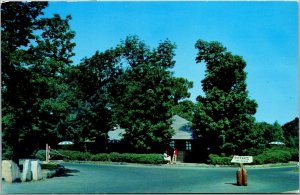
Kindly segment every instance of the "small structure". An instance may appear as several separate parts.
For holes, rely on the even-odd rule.
[[[269,143],[271,145],[284,145],[286,144],[280,141],[274,141]]]
[[[122,141],[125,133],[125,129],[121,128],[120,127],[118,124],[117,126],[113,128],[114,129],[108,132],[108,140],[107,147],[108,151],[113,152],[127,152],[125,151],[130,150],[130,146],[124,142]]]
[[[175,114],[172,118],[172,122],[171,126],[175,133],[172,137],[170,141],[169,145],[172,149],[176,147],[178,151],[178,155],[177,160],[180,161],[188,161],[192,159],[193,155],[197,153],[196,149],[200,147],[195,145],[199,144],[199,140],[196,135],[194,131],[190,126],[191,126],[191,122]],[[116,151],[122,149],[126,150],[126,143],[122,143],[123,136],[125,133],[125,129],[121,128],[120,126],[116,126],[114,129],[108,132],[109,146],[108,148],[112,151]]]
[[[75,144],[71,141],[61,141],[63,142],[59,142],[58,145],[71,145]]]
[[[191,126],[191,122],[175,114],[172,118],[173,121],[171,126],[175,132],[175,133],[172,137],[170,142],[170,146],[171,148],[175,148],[175,146],[178,150],[178,155],[177,160],[180,161],[188,161],[192,159],[195,152],[194,148],[199,148],[195,146],[197,145],[199,141],[194,131],[190,126]]]
[[[124,133],[125,135],[125,129],[121,128],[120,127],[118,124],[117,126],[112,129],[114,130],[109,131],[108,134],[108,138],[109,142],[113,143],[117,143],[121,141],[123,138]]]

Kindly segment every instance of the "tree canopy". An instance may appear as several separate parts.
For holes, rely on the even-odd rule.
[[[246,73],[244,70],[246,63],[241,56],[234,55],[226,50],[224,46],[218,42],[207,42],[199,39],[195,45],[198,50],[196,61],[197,63],[204,62],[206,66],[205,77],[202,81],[202,85],[205,96],[198,96],[197,111],[194,118],[194,127],[198,134],[203,140],[211,151],[217,154],[242,154],[251,144],[251,140],[249,136],[255,120],[254,115],[256,112],[257,103],[249,98],[246,88]]]
[[[130,36],[117,47],[123,52],[121,56],[124,62],[128,65],[126,69],[119,79],[117,86],[118,89],[113,108],[115,116],[119,125],[127,130],[123,140],[128,143],[134,148],[139,151],[160,150],[168,143],[173,133],[171,126],[171,116],[170,109],[177,101],[188,96],[187,87],[186,85],[187,81],[181,78],[174,78],[170,69],[174,67],[175,61],[173,61],[175,45],[167,40],[163,42],[159,43],[158,47],[151,50],[141,41],[135,36]]]
[[[40,18],[43,14],[42,10],[47,6],[47,3],[33,2],[8,2],[1,5],[1,16],[2,47],[1,51],[2,61],[2,112],[3,116],[2,120],[3,128],[3,154],[17,161],[18,157],[22,154],[27,156],[35,147],[38,148],[46,142],[56,142],[58,137],[57,124],[59,124],[60,118],[68,107],[62,95],[66,87],[63,80],[64,69],[72,62],[70,59],[74,54],[72,51],[75,45],[72,40],[75,34],[70,28],[68,23],[71,18],[69,15],[65,20],[55,14],[53,18]],[[34,144],[30,143],[35,140]]]
[[[291,121],[286,123],[282,126],[283,132],[286,142],[287,146],[292,147],[299,148],[299,119],[297,116],[295,119]]]

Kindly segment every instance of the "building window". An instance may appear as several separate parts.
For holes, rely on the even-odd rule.
[[[172,140],[169,145],[170,145],[170,147],[174,148],[175,146],[175,142],[176,141]]]
[[[186,141],[186,149],[187,151],[191,151],[191,142],[190,141]]]

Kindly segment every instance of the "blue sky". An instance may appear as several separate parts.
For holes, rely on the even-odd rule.
[[[241,55],[248,64],[245,70],[248,74],[247,81],[249,96],[257,101],[258,105],[256,116],[257,121],[265,121],[271,123],[276,121],[283,124],[299,116],[298,47],[298,8],[297,2],[289,2],[284,2],[71,2],[51,2],[45,10],[45,16],[52,16],[55,12],[63,16],[72,15],[71,27],[76,33],[75,41],[77,45],[74,51],[76,55],[73,59],[76,64],[83,58],[92,56],[97,50],[102,51],[115,46],[128,35],[136,35],[152,48],[157,46],[159,42],[168,39],[177,45],[175,60],[176,64],[173,70],[176,76],[186,78],[194,82],[194,88],[190,90],[191,94],[191,100],[195,101],[196,96],[204,94],[201,87],[201,81],[204,77],[205,65],[194,63],[197,51],[194,46],[198,39],[209,41],[219,41],[230,51],[234,54]]]

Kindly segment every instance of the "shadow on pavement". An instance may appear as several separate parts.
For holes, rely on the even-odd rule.
[[[57,177],[64,177],[75,176],[77,176],[71,173],[77,173],[81,171],[74,169],[63,169],[65,170],[56,176]]]
[[[237,186],[237,183],[227,182],[229,183],[225,183],[225,184]]]

